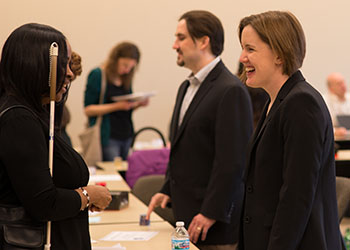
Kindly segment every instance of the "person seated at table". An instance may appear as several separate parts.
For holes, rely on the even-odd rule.
[[[346,82],[343,76],[340,73],[334,72],[329,74],[327,78],[327,82],[328,92],[325,96],[325,100],[329,110],[332,120],[334,128],[334,132],[335,136],[343,136],[347,133],[347,129],[339,124],[337,117],[339,115],[350,115],[350,94],[347,90]]]

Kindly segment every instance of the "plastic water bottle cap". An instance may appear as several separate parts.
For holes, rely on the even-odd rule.
[[[182,221],[177,221],[176,224],[177,227],[181,227],[184,226],[184,222]]]

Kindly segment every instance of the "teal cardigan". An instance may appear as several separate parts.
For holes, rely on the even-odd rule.
[[[102,72],[100,68],[95,68],[89,73],[84,97],[84,107],[89,106],[87,105],[97,104],[99,103],[99,99],[101,88],[101,86]],[[110,135],[110,121],[109,114],[107,114],[103,116],[101,127],[101,142],[102,146],[103,146],[107,145]],[[96,122],[96,117],[89,117],[88,121],[89,125],[89,126],[93,126]],[[107,87],[106,85],[106,89],[103,103],[106,103],[106,97]]]

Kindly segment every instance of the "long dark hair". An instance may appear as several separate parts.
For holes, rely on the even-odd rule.
[[[140,52],[138,48],[135,44],[128,42],[123,42],[118,44],[111,50],[111,51],[107,60],[106,65],[106,71],[107,79],[111,81],[114,77],[118,75],[117,70],[118,60],[121,58],[126,58],[135,59],[138,65],[140,58]],[[124,88],[124,89],[129,90],[131,87],[131,83],[134,75],[135,67],[128,74],[121,76],[122,84]]]
[[[50,63],[49,52],[50,46],[54,41],[59,45],[59,52],[57,66],[57,84],[56,88],[59,93],[64,83],[66,72],[66,67],[68,59],[67,54],[67,46],[65,36],[59,31],[52,27],[46,25],[33,23],[29,23],[19,27],[12,32],[4,44],[0,64],[0,97],[13,96],[22,103],[33,108],[36,112],[41,113],[46,110],[42,103],[43,98],[49,96],[49,88],[48,84]]]

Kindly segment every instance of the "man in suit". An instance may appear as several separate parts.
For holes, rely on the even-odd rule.
[[[236,244],[238,237],[238,229],[243,191],[242,173],[245,165],[246,146],[252,131],[252,109],[248,93],[243,83],[226,68],[219,56],[223,50],[224,36],[223,28],[219,19],[211,13],[206,11],[191,11],[182,15],[178,23],[173,48],[178,53],[177,64],[192,70],[189,78],[180,85],[171,122],[171,149],[166,181],[161,191],[153,196],[148,209],[147,218],[157,205],[164,207],[170,200],[176,220],[184,221],[189,232],[191,241],[198,244],[200,249],[236,249]]]

